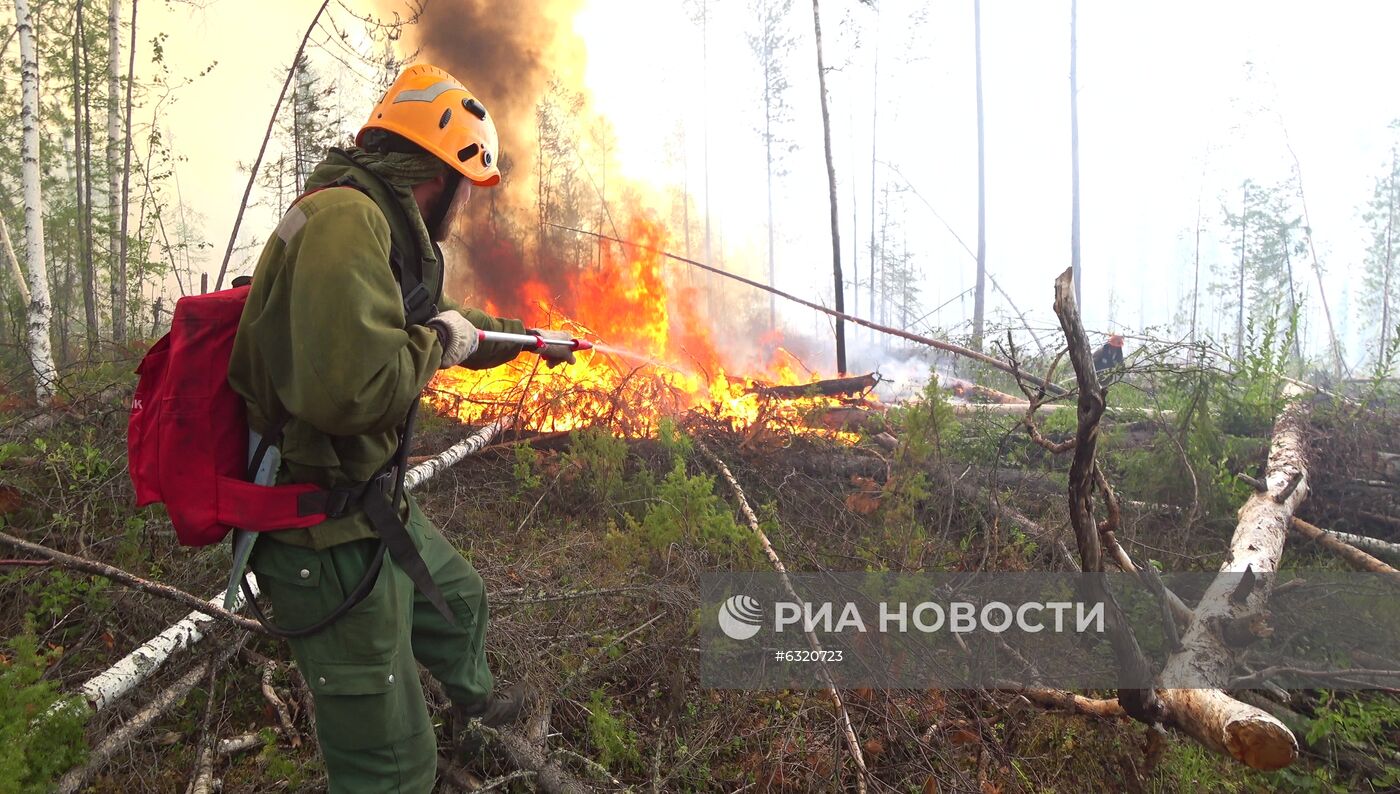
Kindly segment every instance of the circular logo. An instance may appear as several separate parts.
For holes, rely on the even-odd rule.
[[[726,600],[720,607],[718,613],[718,620],[721,630],[730,638],[736,640],[747,640],[757,634],[761,627],[762,611],[758,602],[748,595],[735,595]]]

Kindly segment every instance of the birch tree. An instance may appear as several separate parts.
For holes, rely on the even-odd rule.
[[[26,250],[30,283],[29,313],[27,330],[30,356],[35,375],[36,396],[41,403],[52,397],[56,374],[49,333],[52,310],[49,293],[45,256],[39,138],[40,110],[39,90],[40,78],[38,54],[28,0],[15,0],[16,27],[21,49],[21,122],[22,130],[21,151]]]
[[[108,172],[109,253],[113,340],[121,344],[125,339],[124,284],[119,276],[120,224],[119,220],[122,171],[119,164],[120,146],[120,98],[121,94],[120,75],[120,0],[109,0],[108,15],[108,76],[106,157]]]

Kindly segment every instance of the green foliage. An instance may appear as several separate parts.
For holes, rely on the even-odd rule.
[[[754,558],[758,552],[758,543],[751,531],[738,525],[729,506],[716,494],[714,478],[707,475],[688,476],[684,460],[677,460],[670,471],[657,486],[654,499],[649,500],[640,522],[628,516],[629,527],[650,551],[659,552],[674,543],[682,542],[705,549],[725,559],[740,561]]]
[[[693,455],[693,443],[690,437],[678,428],[674,420],[668,416],[660,420],[658,427],[658,441],[662,448],[670,457],[672,464],[678,459],[687,460]]]
[[[513,477],[520,489],[526,491],[538,488],[541,484],[541,479],[536,470],[539,456],[537,451],[529,444],[517,444],[514,449],[514,462],[512,468]]]
[[[591,501],[602,503],[618,502],[623,491],[625,470],[628,449],[625,439],[614,436],[603,428],[590,428],[572,433],[570,451],[563,456],[563,464],[577,475],[573,490]]]
[[[614,714],[616,703],[600,688],[592,691],[587,707],[589,713],[587,724],[589,740],[598,752],[598,761],[606,767],[640,768],[641,760],[637,748],[637,735],[625,724],[624,719]]]
[[[84,574],[73,574],[60,569],[49,572],[46,576],[30,578],[23,586],[22,590],[32,606],[25,614],[27,621],[38,623],[57,623],[75,606],[82,605],[91,610],[88,614],[89,619],[99,616],[108,609],[109,603],[105,593],[109,586],[106,580]],[[20,576],[18,572],[9,576]]]
[[[48,792],[54,779],[65,770],[85,759],[87,751],[84,734],[87,711],[80,698],[65,696],[58,692],[56,683],[42,679],[44,671],[62,652],[58,649],[40,653],[32,627],[26,626],[25,630],[8,641],[7,653],[0,657],[0,790],[17,794]]]
[[[1307,731],[1307,740],[1311,745],[1329,739],[1358,747],[1373,747],[1385,740],[1387,731],[1400,727],[1400,704],[1382,699],[1364,699],[1358,696],[1340,697],[1334,692],[1324,692],[1322,703]],[[1391,769],[1386,776],[1387,781],[1383,786],[1400,786],[1400,769]]]

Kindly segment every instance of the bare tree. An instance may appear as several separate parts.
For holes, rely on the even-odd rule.
[[[763,86],[764,126],[760,133],[765,145],[766,172],[768,253],[768,283],[776,287],[774,229],[773,182],[781,151],[775,153],[775,147],[783,142],[775,127],[787,120],[785,94],[789,85],[782,63],[783,54],[793,45],[793,37],[786,32],[785,21],[791,11],[792,0],[756,0],[751,9],[756,16],[757,32],[748,36],[750,46],[760,67]],[[769,295],[769,328],[776,328],[776,296]]]
[[[82,272],[87,351],[90,356],[96,349],[99,326],[97,315],[95,279],[93,271],[91,229],[90,214],[84,194],[84,186],[89,186],[91,177],[84,154],[85,133],[90,120],[84,118],[84,100],[87,75],[81,67],[82,49],[85,45],[84,2],[76,3],[71,69],[73,82],[74,137],[76,230],[79,264]]]
[[[1076,304],[1082,305],[1080,205],[1079,142],[1077,103],[1077,0],[1071,0],[1070,41],[1070,70],[1069,74],[1070,88],[1071,141],[1072,167],[1072,202],[1071,263]]]
[[[972,348],[981,351],[984,332],[985,312],[986,252],[985,207],[985,149],[981,54],[980,0],[974,0],[974,34],[976,110],[978,158],[978,208],[977,265],[975,289]]]
[[[108,17],[108,75],[106,159],[108,170],[109,251],[113,341],[121,343],[125,338],[125,285],[120,277],[119,253],[121,174],[118,161],[120,146],[120,46],[119,37],[121,0],[109,0]]]
[[[825,157],[829,187],[831,232],[833,259],[834,299],[836,311],[844,314],[844,285],[840,257],[839,226],[837,187],[833,160],[830,122],[822,47],[819,0],[813,0],[815,42],[824,137]],[[839,316],[835,321],[836,353],[838,374],[847,372],[844,324]]]
[[[38,54],[28,0],[15,0],[16,27],[20,44],[22,97],[21,112],[22,139],[21,143],[22,177],[26,247],[30,284],[28,335],[30,357],[35,374],[36,397],[42,403],[52,396],[56,375],[49,333],[52,309],[50,302],[44,240],[39,121],[40,107],[39,91],[40,81]]]
[[[133,89],[135,73],[135,64],[138,0],[132,0],[131,21],[125,105],[125,131],[123,139],[123,163],[121,183],[121,205],[119,227],[118,269],[114,278],[120,285],[121,300],[119,313],[114,307],[114,338],[121,342],[126,336],[127,291],[128,215],[130,188]]]

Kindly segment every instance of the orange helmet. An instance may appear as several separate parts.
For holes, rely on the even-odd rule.
[[[452,167],[476,186],[493,186],[501,180],[496,161],[499,153],[497,131],[484,106],[471,92],[444,70],[425,64],[418,64],[405,69],[389,88],[357,135],[356,143],[360,145],[367,129],[377,128],[393,132],[418,145]]]
[[[1108,345],[1119,348],[1124,347],[1124,337],[1117,334],[1109,336]]]

